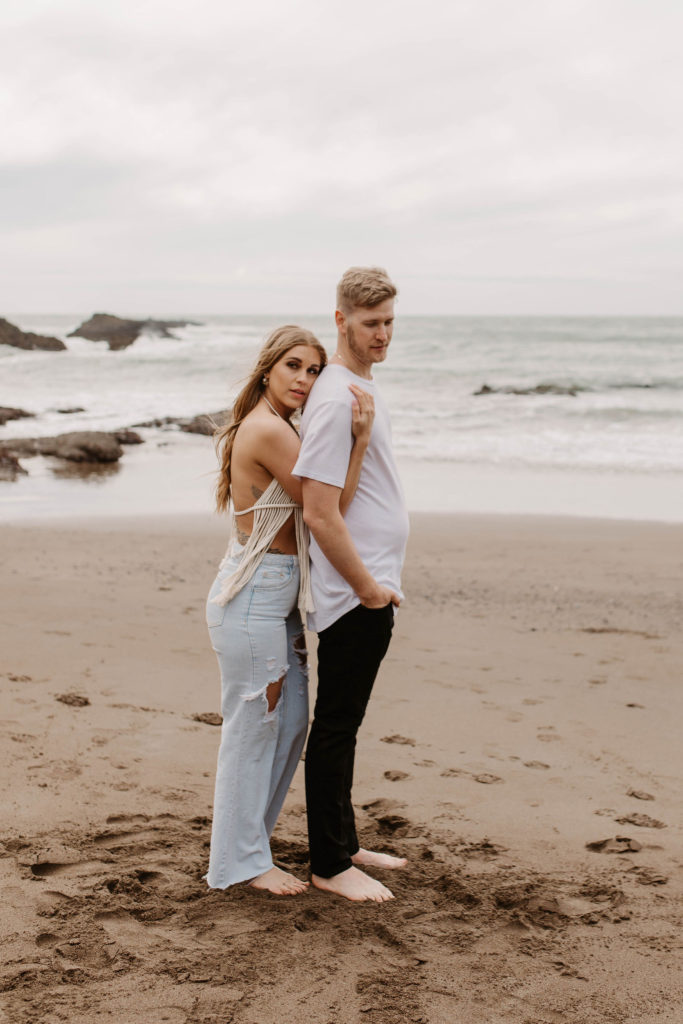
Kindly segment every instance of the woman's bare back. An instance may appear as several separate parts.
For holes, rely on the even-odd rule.
[[[285,429],[291,433],[292,429],[283,419],[281,425],[274,421],[274,416],[269,410],[259,406],[246,416],[236,432],[231,461],[231,491],[235,510],[239,512],[254,505],[273,480],[272,474],[265,468],[260,460],[264,458],[274,430]],[[294,519],[291,515],[274,539],[269,549],[273,553],[297,554]],[[253,512],[237,517],[237,540],[244,544],[253,530]]]

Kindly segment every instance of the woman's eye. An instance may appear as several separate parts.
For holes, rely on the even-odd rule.
[[[309,373],[316,376],[319,374],[319,368],[315,367],[310,367],[309,369]]]

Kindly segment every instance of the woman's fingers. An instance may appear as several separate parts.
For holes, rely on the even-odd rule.
[[[354,396],[354,401],[352,404],[352,410],[355,419],[359,420],[368,419],[371,423],[374,416],[374,400],[373,396],[356,385],[352,384],[349,388]]]
[[[374,403],[369,404],[362,398],[354,399],[352,406],[352,432],[356,438],[361,437],[368,440],[371,432],[374,419]]]
[[[369,442],[371,432],[374,419],[374,397],[354,383],[348,386],[354,397],[352,404],[352,432],[356,440],[365,443]]]

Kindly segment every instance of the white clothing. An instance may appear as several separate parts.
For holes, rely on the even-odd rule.
[[[302,615],[313,610],[310,583],[308,543],[308,531],[304,524],[302,508],[294,502],[277,480],[274,478],[252,507],[237,512],[231,502],[233,530],[237,517],[250,512],[254,513],[252,531],[242,551],[239,565],[229,576],[222,578],[222,585],[218,593],[210,599],[215,605],[224,606],[238,594],[253,575],[279,531],[293,512],[295,523],[295,533],[300,566],[299,607]],[[232,537],[226,554],[219,568],[223,570],[233,554]]]
[[[378,583],[389,587],[402,597],[400,579],[409,528],[407,509],[392,449],[391,426],[388,411],[373,379],[361,378],[342,365],[329,364],[319,376],[307,400],[301,423],[302,446],[292,474],[299,477],[312,479],[344,489],[353,441],[351,426],[353,395],[348,386],[353,382],[374,396],[375,416],[370,441],[363,462],[357,489],[344,518],[356,548],[365,566]],[[315,611],[307,616],[309,629],[320,632],[360,603],[358,596],[323,554],[312,534],[309,545],[311,564],[311,582]]]

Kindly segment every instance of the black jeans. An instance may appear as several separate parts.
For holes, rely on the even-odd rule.
[[[351,857],[359,848],[351,799],[356,739],[381,662],[389,646],[394,619],[393,604],[379,609],[368,609],[360,604],[319,634],[318,659],[318,688],[313,721],[306,752],[305,769],[309,839],[312,873],[328,878],[350,867]]]

